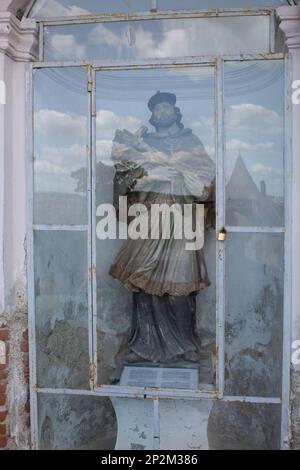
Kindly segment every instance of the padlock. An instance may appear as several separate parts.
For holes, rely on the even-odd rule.
[[[226,241],[227,237],[227,231],[224,227],[222,230],[220,230],[218,237],[218,241]]]

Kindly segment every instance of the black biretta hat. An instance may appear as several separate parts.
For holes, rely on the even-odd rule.
[[[173,105],[177,104],[176,103],[176,95],[172,93],[167,92],[163,92],[157,91],[157,93],[151,97],[148,103],[148,106],[151,112],[152,112],[156,104],[164,102],[167,102]]]

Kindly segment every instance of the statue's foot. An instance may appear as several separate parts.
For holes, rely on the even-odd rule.
[[[138,355],[133,351],[129,351],[126,356],[125,358],[126,362],[130,363],[134,363],[145,362],[145,359]]]
[[[186,352],[182,357],[185,361],[190,362],[199,362],[199,354],[197,352],[193,351],[188,351],[190,352]]]

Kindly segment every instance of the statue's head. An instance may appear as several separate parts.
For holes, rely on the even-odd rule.
[[[182,115],[179,108],[175,106],[176,102],[176,95],[172,93],[158,91],[155,95],[152,96],[148,103],[148,107],[152,113],[151,119],[149,121],[155,128],[157,130],[160,128],[168,128],[175,123],[181,128],[184,128],[181,122],[182,118]]]

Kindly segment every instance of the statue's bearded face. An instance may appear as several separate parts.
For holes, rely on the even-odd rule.
[[[150,121],[156,129],[161,128],[169,128],[173,124],[181,121],[181,116],[179,110],[169,102],[163,102],[155,105],[153,112],[152,117]]]

